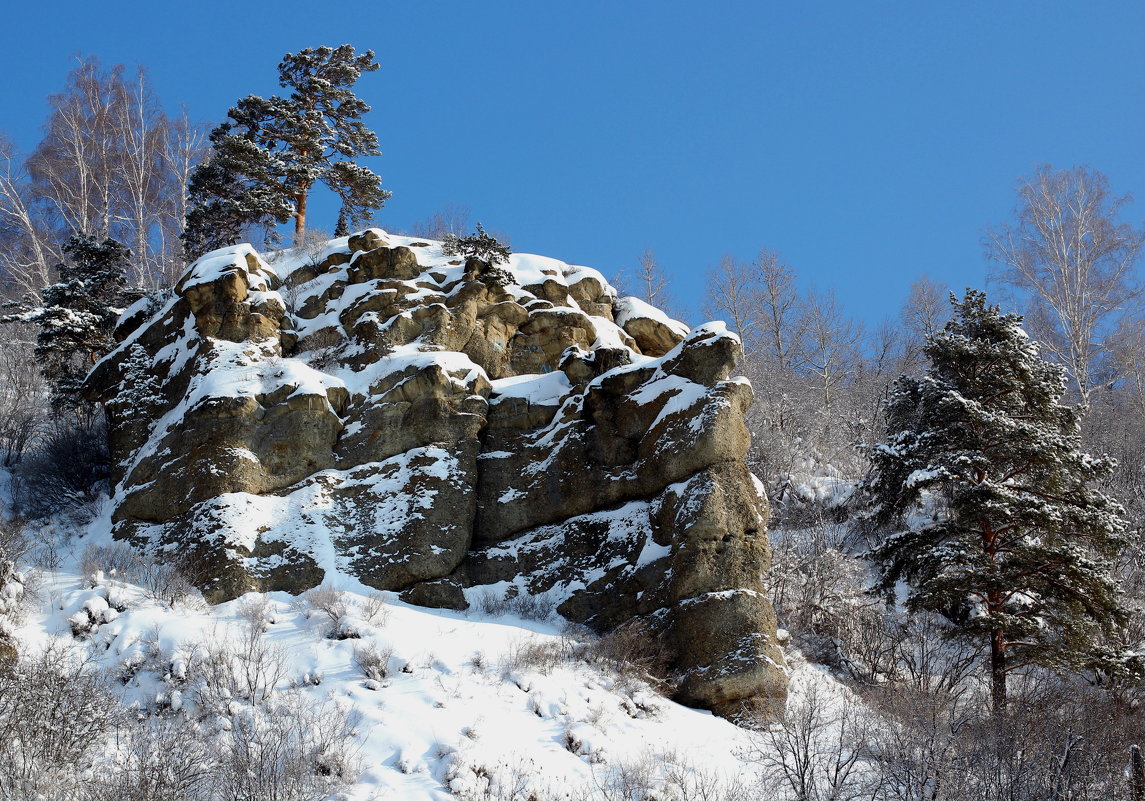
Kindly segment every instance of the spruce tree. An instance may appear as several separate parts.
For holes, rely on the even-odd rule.
[[[1005,708],[1007,675],[1031,663],[1058,669],[1117,668],[1118,655],[1103,642],[1126,621],[1111,567],[1126,528],[1121,507],[1092,486],[1114,469],[1111,461],[1081,451],[1078,412],[1059,403],[1065,388],[1064,369],[1043,360],[1020,326],[1021,318],[988,305],[983,292],[968,290],[962,302],[951,296],[955,315],[942,332],[929,338],[924,351],[931,365],[923,377],[898,379],[886,410],[888,441],[873,451],[871,473],[864,487],[874,522],[884,530],[895,528],[871,553],[881,567],[881,589],[892,593],[900,581],[908,583],[907,609],[939,611],[953,620],[955,633],[988,645],[993,707]]]
[[[309,196],[316,183],[324,184],[341,198],[342,212],[353,227],[366,223],[371,211],[380,208],[391,193],[382,189],[380,176],[351,160],[358,157],[379,155],[377,137],[361,120],[371,108],[353,93],[353,87],[362,73],[379,69],[372,50],[357,55],[349,44],[335,48],[319,47],[286,54],[278,67],[280,85],[291,90],[289,97],[247,95],[228,111],[230,119],[211,131],[212,156],[193,173],[190,183],[191,205],[184,243],[189,257],[200,256],[203,250],[235,242],[245,227],[295,221],[294,240],[298,244],[305,229]]]
[[[60,281],[42,290],[42,302],[34,302],[30,299],[18,305],[21,312],[3,317],[1,321],[31,323],[38,326],[37,343],[34,352],[41,372],[52,386],[52,405],[56,410],[73,409],[81,404],[80,384],[93,364],[115,346],[113,331],[117,319],[126,306],[142,295],[126,288],[126,274],[131,253],[126,246],[111,238],[100,241],[88,235],[72,236],[62,249],[68,260],[57,265]]]

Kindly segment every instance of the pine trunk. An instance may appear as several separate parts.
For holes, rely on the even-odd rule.
[[[996,629],[991,636],[991,657],[990,661],[992,710],[996,714],[1005,710],[1007,703],[1007,697],[1004,640],[1004,632]]]
[[[300,247],[302,243],[306,223],[307,201],[307,194],[303,193],[298,196],[296,200],[295,213],[295,228],[293,242],[294,247]]]
[[[1142,757],[1141,749],[1135,744],[1130,746],[1130,764],[1129,768],[1130,788],[1130,801],[1145,801],[1145,761]]]

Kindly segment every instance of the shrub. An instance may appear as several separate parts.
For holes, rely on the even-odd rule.
[[[0,776],[0,799],[80,798],[82,770],[120,719],[118,700],[110,693],[107,684],[78,653],[68,648],[52,647],[41,653],[20,658],[14,665],[0,671]]]
[[[671,655],[667,646],[657,632],[645,622],[638,620],[631,620],[615,628],[587,645],[584,650],[584,656],[587,661],[604,667],[626,681],[638,680],[647,682],[661,692],[670,692],[675,681],[671,668]]]
[[[502,616],[513,614],[523,619],[542,621],[551,619],[556,610],[556,605],[551,599],[543,595],[535,595],[523,592],[510,596],[490,591],[485,591],[479,597],[478,601],[480,609],[484,614],[492,616]]]
[[[214,765],[206,740],[188,721],[180,716],[148,716],[115,732],[121,748],[115,763],[93,773],[85,782],[85,799],[92,801],[190,801],[204,797]]]
[[[381,648],[372,643],[354,649],[354,663],[366,679],[374,681],[381,681],[389,675],[389,663],[394,653],[392,648]]]
[[[575,648],[572,640],[563,637],[558,639],[530,639],[512,644],[506,653],[502,666],[502,674],[506,676],[521,670],[534,670],[546,675],[560,665],[571,660],[575,654]]]
[[[361,768],[354,731],[358,719],[340,710],[332,701],[316,704],[300,696],[283,699],[282,703],[233,716],[230,731],[221,733],[214,743],[214,768],[211,772],[209,797],[232,799],[275,799],[279,801],[308,801],[333,795],[349,787],[358,778]]]
[[[361,633],[351,619],[352,607],[349,595],[343,590],[327,585],[321,585],[306,592],[304,596],[314,611],[324,616],[330,622],[325,635],[332,639],[348,639],[361,637]]]
[[[106,428],[102,418],[77,422],[71,418],[59,417],[50,432],[43,437],[35,451],[26,455],[18,470],[22,495],[19,500],[31,517],[43,517],[65,510],[82,510],[94,504],[107,490],[110,473],[110,457],[107,446]]]
[[[104,578],[135,582],[140,568],[140,558],[138,553],[125,543],[114,542],[107,545],[91,544],[86,547],[81,557],[80,565],[86,585],[93,587],[101,583]]]
[[[243,627],[237,638],[228,639],[217,632],[192,650],[188,670],[189,682],[198,705],[204,713],[225,712],[231,700],[240,699],[255,705],[268,703],[287,672],[285,657],[281,649],[267,641],[256,626]]]
[[[81,569],[87,586],[96,587],[107,578],[139,585],[151,600],[172,607],[198,596],[198,592],[178,560],[161,560],[154,556],[137,551],[125,543],[114,542],[108,545],[91,544],[86,548],[81,558]]]

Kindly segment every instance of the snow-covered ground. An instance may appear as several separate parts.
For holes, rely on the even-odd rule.
[[[257,703],[284,703],[301,714],[322,710],[350,726],[350,752],[360,763],[362,773],[347,794],[352,799],[473,799],[690,798],[704,787],[759,787],[758,759],[746,756],[764,746],[760,737],[725,720],[671,702],[644,683],[584,654],[587,635],[566,633],[556,618],[536,620],[519,616],[528,606],[478,601],[468,613],[416,608],[344,578],[305,597],[255,593],[211,608],[192,594],[172,604],[157,590],[119,579],[110,569],[99,572],[100,563],[111,564],[122,545],[110,542],[106,513],[63,542],[57,569],[31,571],[27,598],[15,632],[24,654],[62,642],[91,656],[92,666],[116,677],[116,691],[142,714],[178,714],[187,726],[228,728],[227,717],[246,715]],[[260,679],[223,690],[205,679],[205,673],[220,651],[263,662]],[[844,691],[826,675],[793,655],[792,688],[797,697],[812,687],[839,698]],[[333,632],[359,635],[335,640]],[[782,797],[772,785],[765,796]]]

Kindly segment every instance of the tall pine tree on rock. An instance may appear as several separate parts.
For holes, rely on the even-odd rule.
[[[352,226],[363,224],[371,211],[380,208],[391,193],[381,188],[381,177],[351,159],[379,155],[377,137],[361,120],[371,107],[355,95],[352,88],[363,72],[377,71],[373,50],[357,55],[349,44],[335,48],[319,47],[286,54],[279,66],[279,85],[292,90],[289,98],[248,95],[228,111],[229,120],[215,128],[210,135],[213,148],[210,158],[193,172],[189,187],[192,200],[183,242],[189,259],[209,249],[237,241],[246,227],[260,225],[267,227],[294,219],[294,241],[297,246],[306,227],[308,199],[315,185],[322,182],[342,200],[340,217]]]
[[[1039,358],[1038,347],[1020,328],[1021,318],[988,305],[983,292],[968,290],[962,302],[951,296],[956,316],[924,348],[931,365],[923,378],[900,377],[886,409],[888,441],[875,449],[865,490],[874,522],[884,530],[898,527],[871,554],[881,566],[881,587],[890,593],[901,580],[908,583],[907,609],[939,611],[952,619],[955,633],[988,645],[993,708],[998,711],[1006,706],[1007,675],[1031,663],[1059,669],[1118,667],[1119,655],[1105,642],[1126,620],[1110,567],[1126,527],[1120,506],[1092,486],[1112,471],[1113,462],[1081,451],[1078,412],[1059,403],[1065,387],[1064,370]]]

